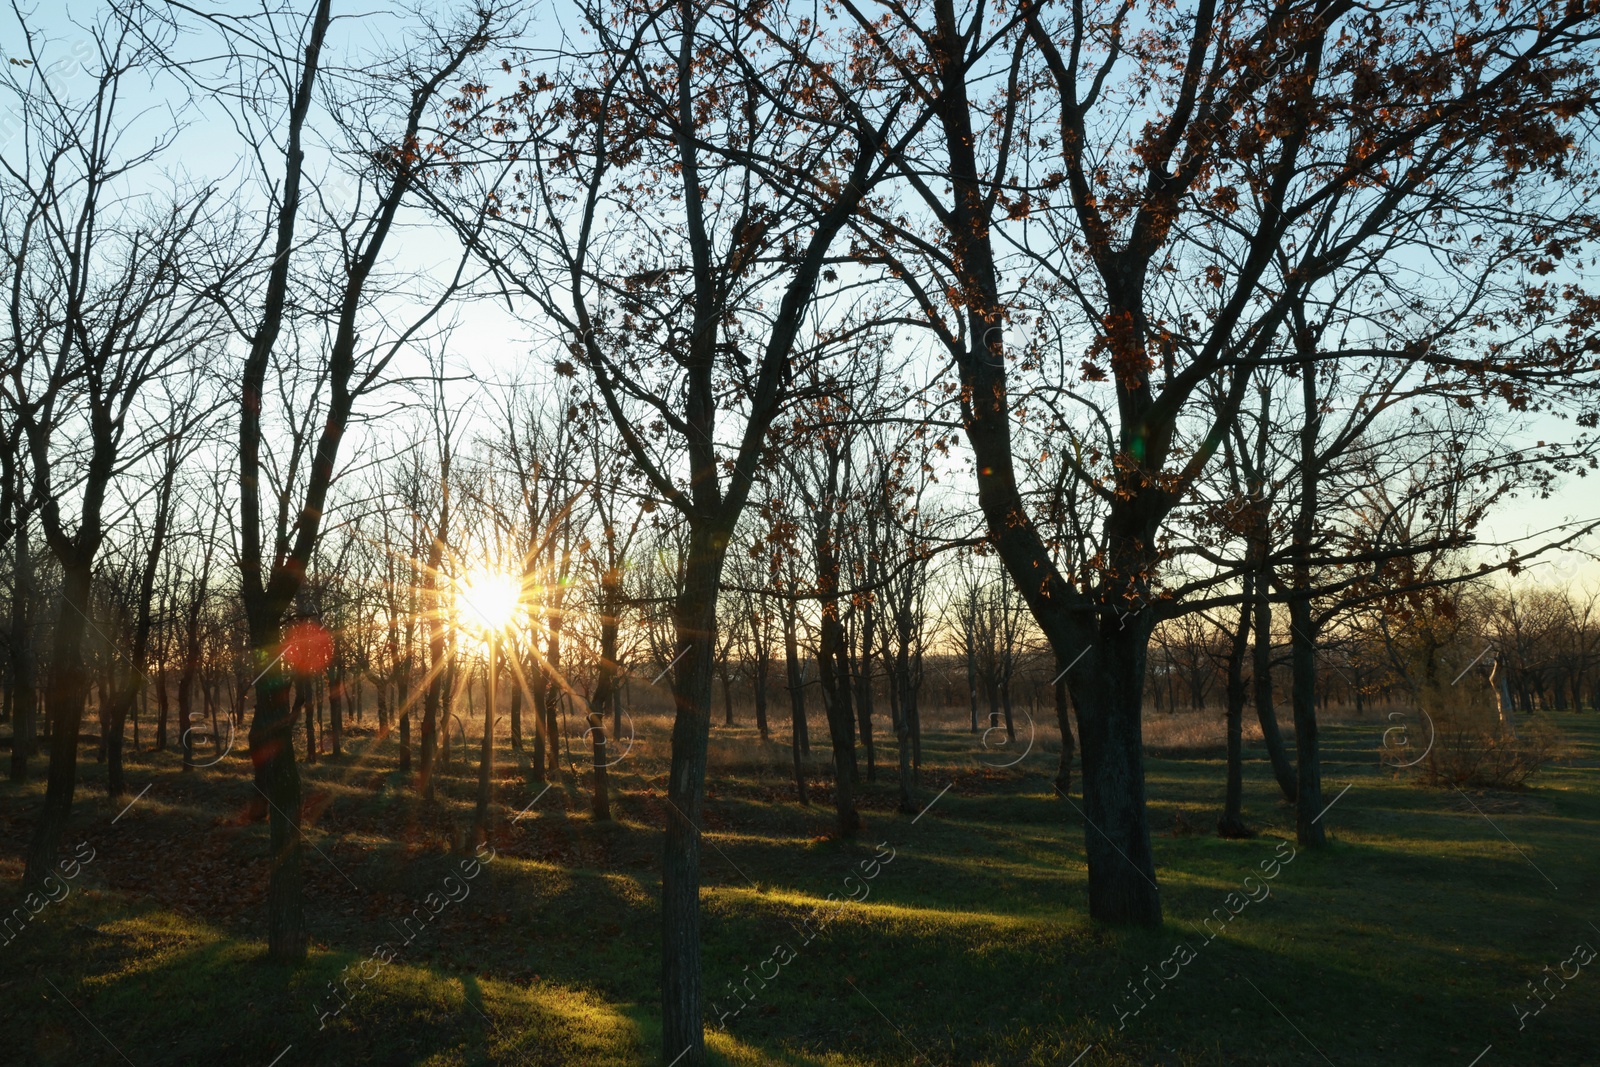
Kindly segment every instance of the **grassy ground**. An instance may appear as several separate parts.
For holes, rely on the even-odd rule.
[[[1548,716],[1568,739],[1570,758],[1516,793],[1467,794],[1426,788],[1379,763],[1382,721],[1327,728],[1326,789],[1333,843],[1323,854],[1292,852],[1292,818],[1256,751],[1246,767],[1247,814],[1259,837],[1224,841],[1211,834],[1223,776],[1219,752],[1162,750],[1147,763],[1151,816],[1167,923],[1159,932],[1106,931],[1087,921],[1082,815],[1052,792],[1053,736],[1013,767],[952,723],[925,743],[921,816],[896,815],[891,744],[879,754],[890,765],[865,792],[865,832],[857,843],[830,839],[827,783],[819,773],[810,810],[789,801],[786,747],[759,745],[747,729],[715,729],[704,838],[703,955],[711,1049],[728,1064],[1441,1064],[1585,1064],[1600,1061],[1600,959],[1563,984],[1552,977],[1581,941],[1600,947],[1600,716]],[[34,1064],[657,1064],[659,853],[665,740],[653,725],[614,772],[616,823],[590,823],[586,780],[568,777],[541,795],[515,756],[503,762],[495,858],[474,872],[448,844],[469,823],[474,768],[456,763],[435,806],[422,805],[403,788],[393,740],[352,739],[345,760],[306,769],[311,962],[293,974],[262,963],[265,827],[242,820],[251,786],[241,758],[184,776],[173,753],[135,753],[129,766],[138,800],[127,810],[103,798],[103,771],[87,753],[69,845],[87,857],[68,891],[0,945],[1,1062]],[[0,784],[0,905],[19,907],[20,856],[43,789]],[[1527,983],[1544,979],[1550,1006],[1519,1024],[1516,1009],[1537,1007]]]

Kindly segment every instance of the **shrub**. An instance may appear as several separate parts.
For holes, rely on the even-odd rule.
[[[1436,722],[1433,743],[1419,765],[1429,785],[1468,788],[1516,789],[1524,787],[1528,779],[1561,755],[1561,739],[1555,731],[1539,723],[1528,724],[1517,737],[1499,736],[1467,724],[1446,721]]]

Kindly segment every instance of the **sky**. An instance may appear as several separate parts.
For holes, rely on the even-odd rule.
[[[137,88],[123,103],[129,152],[169,135],[176,117],[183,127],[159,166],[144,172],[152,186],[216,179],[245,198],[259,198],[260,187],[241,139],[226,118],[223,100],[182,100],[171,77]],[[456,308],[446,359],[454,370],[491,382],[550,380],[537,331],[499,300],[477,298]],[[1482,530],[1486,541],[1538,543],[1540,532],[1600,519],[1600,494],[1593,479],[1569,478],[1550,498],[1514,497],[1496,509]],[[92,58],[91,38],[79,25],[104,9],[99,5],[77,2],[61,5],[39,4],[27,19],[43,40],[40,69],[58,91],[72,94],[85,88],[84,60]],[[335,25],[333,53],[337,57],[392,53],[405,47],[406,19],[391,8],[365,4]],[[420,212],[408,212],[397,240],[394,268],[437,275],[454,269],[457,244],[446,231]],[[1534,568],[1535,576],[1560,584],[1600,585],[1600,564],[1578,553],[1563,553]],[[562,5],[544,5],[530,9],[529,40],[534,46],[557,43],[563,30]],[[10,60],[24,53],[14,14],[9,9],[0,15],[0,53]],[[1542,416],[1525,427],[1524,440],[1566,437],[1571,426]],[[0,151],[11,152],[17,124],[15,115],[0,112]],[[196,37],[181,46],[200,56],[216,39]],[[351,185],[334,182],[328,188],[334,198],[353,194]],[[246,11],[252,5],[225,2],[213,5],[220,10]],[[468,402],[472,387],[465,383],[455,386],[459,400]],[[312,149],[312,168],[325,168],[328,160]],[[1600,550],[1600,537],[1587,540],[1590,551]],[[970,463],[960,452],[954,462],[965,468]],[[950,481],[959,486],[967,485],[958,472]]]

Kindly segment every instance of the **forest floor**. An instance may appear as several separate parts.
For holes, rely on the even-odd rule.
[[[1105,930],[1088,921],[1081,798],[1056,795],[1054,729],[1013,767],[994,766],[1016,758],[948,722],[926,736],[917,815],[898,815],[892,739],[880,739],[878,782],[864,785],[864,833],[853,843],[834,839],[821,746],[809,809],[793,803],[787,746],[759,744],[750,728],[713,728],[710,790],[703,817],[703,959],[709,1046],[725,1064],[1377,1065],[1579,1065],[1600,1062],[1600,959],[1577,972],[1573,946],[1600,943],[1600,715],[1550,714],[1567,754],[1520,791],[1471,793],[1422,786],[1414,773],[1380,765],[1384,720],[1331,725],[1324,730],[1330,847],[1316,854],[1293,848],[1293,818],[1256,747],[1246,765],[1246,814],[1258,837],[1224,841],[1213,833],[1224,773],[1220,751],[1161,752],[1147,761],[1150,819],[1167,923],[1157,931]],[[611,773],[614,823],[590,821],[587,775],[566,774],[550,788],[529,780],[526,753],[501,752],[494,858],[475,869],[449,846],[470,822],[477,765],[458,760],[442,775],[437,803],[419,802],[398,772],[396,739],[348,736],[344,758],[305,768],[310,962],[295,972],[263,963],[267,827],[243,818],[253,787],[241,753],[186,775],[173,751],[131,753],[129,798],[106,800],[103,769],[86,746],[68,846],[87,859],[53,902],[0,942],[0,1061],[25,1065],[659,1064],[659,879],[666,739],[655,721]],[[20,859],[43,792],[0,783],[0,919],[21,905]]]

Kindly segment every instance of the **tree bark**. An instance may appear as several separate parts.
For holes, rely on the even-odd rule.
[[[672,738],[662,888],[663,947],[662,999],[664,1048],[697,1064],[704,1060],[704,1039],[701,1016],[700,857],[700,828],[709,731],[718,584],[726,540],[720,531],[705,525],[691,531],[683,588],[674,607],[677,655],[682,656],[671,686],[676,707]]]
[[[46,686],[45,710],[51,724],[46,792],[42,809],[27,851],[23,883],[27,890],[39,890],[44,878],[52,874],[57,852],[70,815],[76,781],[76,763],[80,726],[90,686],[82,660],[82,643],[89,606],[92,552],[80,551],[63,560],[62,605],[55,627]]]

